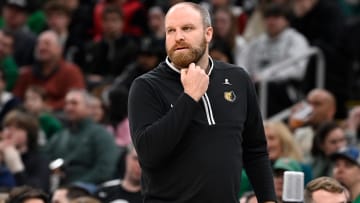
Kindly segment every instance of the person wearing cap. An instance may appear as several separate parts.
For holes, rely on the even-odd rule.
[[[255,82],[265,79],[272,81],[269,85],[269,91],[271,96],[268,98],[269,102],[269,110],[268,114],[271,115],[291,105],[294,98],[290,97],[286,90],[291,80],[301,81],[306,71],[307,60],[305,59],[289,66],[285,69],[264,75],[262,74],[265,69],[289,59],[298,57],[306,52],[309,46],[307,41],[304,36],[295,30],[289,27],[289,23],[290,13],[287,8],[280,4],[272,3],[265,7],[263,14],[265,17],[266,32],[256,39],[253,40],[249,45],[245,47],[240,57],[240,62],[248,71]]]
[[[283,184],[284,178],[283,180],[284,172],[287,171],[294,171],[301,172],[302,170],[300,163],[295,160],[291,158],[290,158],[280,157],[282,158],[277,159],[274,164],[273,166],[274,176],[274,183],[276,195],[277,197],[278,203],[281,203],[282,201],[283,188]]]
[[[355,147],[346,147],[333,154],[331,157],[335,164],[333,171],[333,176],[349,190],[351,197],[352,203],[360,203],[360,150]]]
[[[33,55],[33,51],[35,46],[36,39],[36,35],[32,32],[26,24],[28,16],[28,12],[30,12],[30,2],[27,0],[6,0],[5,4],[2,10],[2,14],[4,21],[4,29],[13,32],[15,38],[14,43],[14,58],[16,62],[20,66],[27,65],[32,63],[34,59]]]

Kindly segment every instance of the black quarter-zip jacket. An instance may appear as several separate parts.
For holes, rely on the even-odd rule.
[[[137,78],[132,85],[129,96],[129,117],[132,140],[137,151],[142,171],[142,183],[145,202],[154,203],[181,203],[186,202],[193,203],[238,203],[237,197],[243,163],[259,201],[275,201],[274,189],[270,163],[268,157],[266,143],[261,116],[259,110],[253,85],[247,73],[241,68],[228,64],[213,60],[209,58],[210,65],[208,90],[199,102],[194,101],[189,95],[185,94],[181,83],[179,71],[167,60],[159,64],[157,68]]]

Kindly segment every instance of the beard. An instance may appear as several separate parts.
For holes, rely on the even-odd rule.
[[[176,66],[182,68],[188,68],[188,66],[192,63],[197,63],[205,53],[206,47],[206,40],[207,39],[203,38],[199,46],[200,47],[194,47],[189,44],[185,42],[177,43],[172,47],[171,48],[167,48],[167,52],[170,59],[172,63]],[[179,47],[185,47],[188,49],[181,51],[179,51],[175,50]]]

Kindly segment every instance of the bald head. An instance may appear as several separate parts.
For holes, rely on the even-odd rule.
[[[49,62],[53,62],[60,59],[62,54],[62,46],[60,42],[59,37],[54,31],[45,31],[40,34],[38,38],[35,53],[36,51],[36,59],[40,62],[46,63]]]
[[[308,93],[307,100],[310,103],[314,109],[314,110],[310,119],[310,123],[317,125],[322,122],[326,121],[330,121],[334,119],[334,116],[336,112],[336,100],[333,94],[326,90],[322,89],[315,89]]]
[[[198,12],[200,15],[201,16],[204,28],[213,26],[211,24],[211,18],[209,13],[208,10],[197,4],[190,2],[184,2],[176,4],[169,9],[166,15],[165,20],[165,22],[169,14],[170,16],[171,14],[171,13],[179,10],[188,9],[192,9]]]

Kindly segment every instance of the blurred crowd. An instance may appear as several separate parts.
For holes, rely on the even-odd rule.
[[[136,152],[132,146],[127,115],[128,92],[134,79],[156,67],[166,57],[164,20],[167,9],[182,0],[0,0],[1,13],[0,30],[0,201],[21,202],[67,203],[72,202],[113,202],[117,200],[132,203],[142,202],[141,191],[141,171]],[[214,34],[209,53],[212,58],[235,64],[246,69],[258,90],[262,81],[266,80],[268,85],[267,105],[269,117],[287,108],[291,109],[290,117],[280,120],[263,119],[269,154],[273,166],[276,195],[282,201],[284,171],[302,171],[305,175],[305,184],[324,176],[333,178],[341,184],[347,200],[360,203],[360,18],[360,0],[193,0],[210,10]],[[320,59],[315,56],[299,58],[315,46],[324,57],[325,67],[325,88],[316,88],[317,65]],[[245,171],[238,171],[243,174],[239,196],[240,202],[256,202]],[[283,61],[294,59],[293,63],[278,71],[265,72]]]

